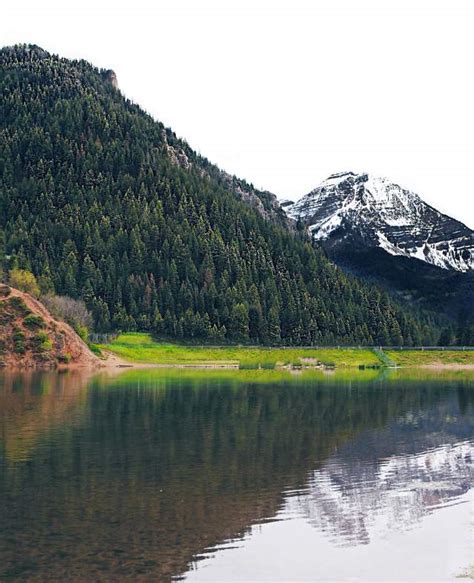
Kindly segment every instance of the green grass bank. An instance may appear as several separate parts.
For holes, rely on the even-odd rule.
[[[388,358],[398,366],[408,367],[445,365],[474,366],[474,350],[457,351],[447,350],[418,350],[414,351],[406,350],[388,350],[383,352]]]
[[[474,366],[474,351],[430,350],[423,351],[397,350],[380,351],[379,349],[363,348],[358,349],[348,348],[292,348],[231,346],[214,347],[182,345],[157,342],[147,333],[127,333],[120,335],[108,344],[98,346],[101,350],[110,352],[130,363],[159,365],[164,366],[199,366],[232,367],[244,369],[271,369],[283,367],[304,368],[312,368],[320,366],[328,368],[381,367],[393,366],[412,367],[432,365],[467,366]]]
[[[127,361],[141,364],[172,365],[184,365],[233,366],[241,368],[266,368],[270,369],[283,366],[304,367],[324,366],[329,367],[378,367],[384,364],[371,349],[343,349],[279,348],[232,346],[215,347],[195,346],[187,346],[155,342],[150,335],[141,333],[127,333],[119,336],[109,344],[100,346],[101,350],[109,351]]]

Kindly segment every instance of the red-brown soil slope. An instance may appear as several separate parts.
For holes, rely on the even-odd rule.
[[[0,285],[0,367],[15,368],[54,368],[58,366],[68,366],[93,367],[100,366],[100,361],[89,349],[86,344],[69,325],[54,318],[40,302],[28,294],[4,285]]]

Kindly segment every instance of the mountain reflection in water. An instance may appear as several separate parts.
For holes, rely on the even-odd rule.
[[[449,504],[453,504],[472,487],[474,477],[472,457],[474,452],[472,443],[466,441],[452,445],[444,445],[412,455],[398,455],[381,459],[379,463],[358,460],[355,465],[345,449],[326,462],[320,470],[314,471],[305,494],[288,499],[288,511],[299,512],[306,516],[311,525],[324,531],[336,545],[369,544],[372,538],[382,536],[392,529],[405,530],[413,527],[428,513]]]
[[[365,548],[370,561],[371,545],[396,531],[402,535],[421,526],[429,514],[457,504],[469,511],[465,501],[473,482],[473,388],[471,380],[378,380],[359,372],[354,379],[337,377],[326,379],[318,374],[294,377],[259,371],[226,372],[138,371],[111,378],[103,376],[82,379],[73,375],[0,376],[0,580],[44,580],[159,581],[186,578],[240,579],[225,564],[240,553],[250,569],[254,558],[246,546],[269,528],[294,528],[297,536],[309,528],[346,554]],[[285,567],[297,581],[299,572],[290,551],[286,553]],[[261,579],[280,578],[270,571],[273,558],[260,556],[267,561]],[[315,579],[318,575],[308,553],[301,556]],[[459,571],[466,567],[463,554],[453,568]],[[284,534],[281,542],[291,550],[293,540]],[[251,578],[260,579],[257,567]]]

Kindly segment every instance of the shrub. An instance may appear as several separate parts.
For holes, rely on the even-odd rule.
[[[85,342],[87,343],[88,339],[88,328],[84,326],[79,325],[75,325],[74,328],[79,337]]]
[[[7,297],[9,296],[11,292],[11,288],[9,286],[2,284],[0,284],[0,297]]]
[[[265,362],[261,364],[261,368],[265,370],[274,370],[276,366],[276,363],[274,362]]]
[[[259,368],[259,364],[258,363],[250,362],[242,362],[242,360],[239,364],[239,369],[244,370],[255,370]]]
[[[43,352],[51,350],[53,345],[51,340],[48,335],[45,331],[40,331],[30,340],[34,350],[41,352]]]
[[[22,354],[24,354],[26,350],[25,343],[25,335],[22,331],[18,330],[15,330],[12,335],[12,338],[14,345],[13,349],[15,353]]]
[[[29,315],[25,317],[23,322],[24,326],[31,330],[34,330],[46,327],[46,324],[43,318],[40,316],[32,314],[29,314]]]
[[[58,362],[65,364],[69,364],[72,358],[72,357],[70,353],[65,353],[63,354],[59,354],[57,357]]]
[[[61,296],[47,295],[42,298],[43,303],[54,316],[70,324],[78,333],[82,337],[83,333],[87,338],[87,330],[91,328],[93,321],[91,314],[82,300],[78,300],[65,296]]]
[[[26,270],[18,269],[12,269],[9,273],[9,284],[13,287],[30,294],[35,297],[39,297],[40,293],[40,289],[36,279],[34,275],[30,272]]]
[[[24,342],[25,338],[25,335],[23,331],[16,329],[14,329],[12,336],[13,341],[23,340]]]
[[[12,307],[17,314],[24,317],[32,313],[27,306],[22,298],[17,296],[12,296],[8,301],[8,305]]]
[[[0,305],[0,325],[6,325],[11,322],[14,318],[14,316],[8,308],[9,308],[8,304],[5,302],[1,302]]]
[[[43,331],[39,332],[37,336],[41,339],[41,344],[40,346],[43,351],[50,350],[52,349],[52,342],[47,333]]]
[[[100,358],[105,358],[101,350],[97,345],[92,343],[88,343],[88,346],[92,353],[94,354]]]

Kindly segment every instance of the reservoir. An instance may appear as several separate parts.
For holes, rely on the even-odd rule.
[[[73,372],[0,373],[0,581],[461,581],[473,574],[474,466],[474,379],[472,372],[415,370],[307,371],[145,369],[126,371],[117,375]]]

